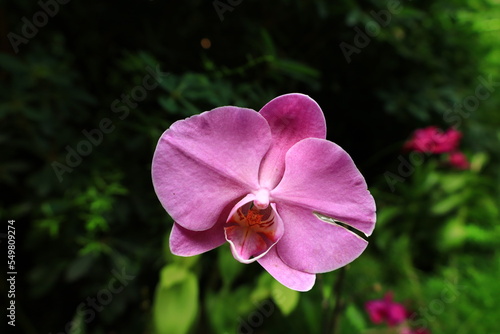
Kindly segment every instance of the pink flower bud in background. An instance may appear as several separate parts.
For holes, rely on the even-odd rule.
[[[455,168],[463,170],[468,169],[470,168],[470,164],[466,156],[462,152],[458,151],[454,151],[449,154],[449,164]]]
[[[365,308],[369,315],[371,321],[375,324],[385,322],[392,327],[397,325],[405,321],[407,317],[408,313],[403,305],[392,301],[393,297],[391,292],[387,292],[383,299],[369,301],[365,303]]]

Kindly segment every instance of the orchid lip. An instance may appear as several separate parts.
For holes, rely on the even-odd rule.
[[[263,257],[279,240],[283,233],[283,227],[281,219],[277,214],[273,205],[269,205],[264,209],[260,209],[252,202],[248,202],[236,210],[228,220],[224,228],[226,239],[230,244],[233,255],[239,261],[247,264],[255,261]]]

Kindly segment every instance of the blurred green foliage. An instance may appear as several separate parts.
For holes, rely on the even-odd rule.
[[[375,0],[244,2],[225,12],[221,21],[211,1],[189,0],[180,4],[164,1],[142,1],[87,3],[74,1],[57,5],[57,13],[15,52],[7,37],[10,32],[22,36],[25,22],[42,9],[37,1],[4,1],[0,5],[0,28],[3,37],[0,47],[0,123],[2,204],[0,210],[2,220],[16,219],[18,281],[17,326],[25,333],[158,333],[321,333],[333,315],[334,304],[342,305],[338,333],[383,333],[387,329],[371,324],[363,307],[367,300],[380,298],[388,289],[416,315],[415,325],[426,326],[434,333],[492,333],[497,331],[498,296],[500,217],[500,96],[498,87],[467,116],[460,116],[460,123],[450,124],[443,115],[476,91],[480,77],[500,81],[500,7],[497,1],[401,1],[401,11],[391,16],[348,63],[339,45],[344,42],[356,47],[356,35],[388,7],[387,1]],[[172,255],[168,249],[168,235],[172,222],[155,197],[150,178],[150,163],[158,137],[175,121],[225,104],[258,109],[275,96],[290,92],[300,92],[312,96],[324,110],[331,139],[346,149],[366,177],[378,207],[378,224],[367,252],[347,267],[345,285],[339,296],[333,289],[340,272],[322,274],[312,292],[298,294],[281,286],[257,265],[242,265],[233,259],[227,246],[186,260]],[[457,126],[464,134],[463,149],[472,161],[471,171],[450,170],[437,157],[427,157],[391,191],[383,173],[398,171],[402,143],[414,129],[428,125]],[[78,159],[69,152],[80,148],[94,129],[103,135]],[[158,83],[139,98],[139,87],[143,87],[152,68],[169,74],[152,77]],[[67,166],[58,177],[54,162]],[[101,122],[107,118],[110,132],[103,132]],[[207,38],[211,47],[203,48],[201,39]],[[442,297],[449,289],[456,299]]]

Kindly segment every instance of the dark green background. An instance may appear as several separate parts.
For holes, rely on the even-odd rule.
[[[88,2],[73,0],[61,5],[33,37],[13,48],[9,39],[23,35],[24,25],[43,9],[35,1],[19,0],[0,3],[0,123],[2,204],[0,211],[3,227],[8,219],[16,219],[17,329],[26,334],[65,332],[64,326],[73,319],[85,323],[70,333],[154,333],[160,326],[153,310],[162,311],[159,272],[166,265],[191,278],[173,284],[172,302],[197,314],[195,320],[181,325],[183,315],[164,318],[198,333],[234,333],[263,301],[277,301],[266,275],[258,265],[242,266],[227,256],[229,250],[213,251],[189,261],[172,257],[165,242],[172,223],[153,192],[150,176],[151,159],[158,137],[174,121],[224,104],[258,109],[279,94],[298,92],[311,96],[322,108],[328,121],[328,137],[349,152],[369,184],[378,206],[378,223],[367,251],[348,268],[339,333],[384,333],[385,327],[370,324],[362,303],[381,297],[386,290],[395,291],[395,299],[417,313],[433,333],[494,333],[497,327],[499,258],[498,253],[500,188],[500,85],[466,117],[452,110],[474,92],[482,80],[500,81],[499,1],[401,1],[401,12],[392,15],[348,63],[339,45],[343,42],[355,46],[356,33],[374,22],[373,11],[387,10],[387,1],[242,1],[224,13],[222,22],[212,1],[122,1]],[[454,125],[465,134],[460,147],[472,162],[472,170],[460,171],[448,168],[445,156],[427,156],[422,163],[413,163],[414,171],[391,189],[386,179],[388,171],[399,176],[400,158],[410,159],[400,148],[414,129],[431,125],[446,129]],[[322,275],[312,292],[301,294],[298,304],[289,301],[291,316],[281,303],[254,333],[318,333],[330,317],[335,300],[331,288],[338,273]],[[76,149],[85,137],[82,131],[98,129],[102,120],[108,118],[113,128],[72,171],[63,173],[61,183],[54,171],[54,161],[66,165],[67,146]],[[105,289],[113,278],[113,269],[135,277],[90,321],[77,311],[80,304]],[[143,83],[149,67],[168,72],[136,107],[126,107],[120,100]],[[444,310],[425,316],[424,309],[439,297],[450,281],[455,283],[456,300],[446,304]],[[200,45],[203,38],[211,40],[208,50]],[[5,280],[1,285],[3,297],[7,295]]]

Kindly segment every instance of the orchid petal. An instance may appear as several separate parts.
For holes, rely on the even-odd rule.
[[[339,268],[351,262],[355,259],[364,251],[367,246],[367,241],[345,228],[336,224],[326,222],[313,215],[310,209],[294,205],[289,205],[280,203],[278,207],[278,211],[286,223],[285,233],[277,245],[277,251],[283,262],[295,269],[311,273],[319,273],[328,272]]]
[[[269,127],[265,119],[258,113],[249,109],[233,107],[221,107],[181,121],[175,122],[160,138],[153,158],[152,169],[153,184],[157,195],[166,210],[177,223],[188,230],[197,231],[208,230],[217,222],[221,210],[234,200],[259,188],[258,181],[259,164],[270,146],[271,136]]]
[[[250,263],[264,256],[280,239],[283,234],[284,226],[283,222],[277,213],[273,203],[264,209],[260,209],[254,205],[252,201],[257,197],[251,193],[240,201],[233,209],[224,228],[226,239],[230,244],[232,253],[237,260],[243,263]]]
[[[221,246],[222,244],[226,242],[223,229],[224,221],[216,223],[213,227],[205,231],[194,231],[188,230],[175,223],[172,229],[170,236],[169,243],[171,251],[174,255],[183,256],[192,256],[200,254]]]
[[[314,286],[316,275],[294,269],[285,264],[278,255],[276,251],[276,247],[272,247],[267,254],[258,260],[259,264],[272,276],[283,285],[291,289],[299,291],[309,291]]]
[[[367,236],[371,234],[375,225],[375,201],[367,189],[366,182],[350,157],[342,148],[331,142],[321,139],[309,138],[303,140],[292,147],[288,152],[286,158],[286,169],[280,184],[270,193],[273,200],[280,204],[277,211],[281,214],[281,204],[285,204],[289,207],[297,207],[305,210],[306,215],[301,218],[315,224],[307,224],[315,228],[316,224],[321,226],[325,225],[313,216],[313,212],[329,217],[335,220],[351,226],[362,232]],[[292,223],[282,216],[288,227]],[[303,225],[302,230],[307,231],[307,227]],[[337,228],[329,227],[332,231]]]
[[[270,189],[274,188],[279,182],[284,172],[285,160],[285,155],[289,148],[299,141],[303,139],[311,137],[318,138],[326,138],[326,125],[324,116],[322,110],[316,102],[306,95],[294,93],[280,96],[267,103],[259,112],[267,121],[271,130],[273,142],[262,163],[259,177],[261,186]]]

